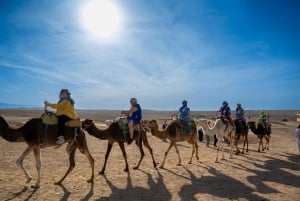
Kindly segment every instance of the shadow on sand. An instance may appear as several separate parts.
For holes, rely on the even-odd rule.
[[[109,197],[102,197],[96,200],[99,201],[108,201],[133,200],[137,200],[158,201],[167,201],[171,200],[172,196],[164,184],[162,176],[158,170],[157,171],[157,182],[153,179],[153,175],[140,170],[140,171],[144,172],[147,176],[147,183],[149,187],[150,188],[136,187],[132,186],[132,182],[130,177],[130,173],[128,173],[127,181],[127,185],[125,189],[121,189],[116,187],[114,184],[109,181],[105,175],[103,175],[104,178],[111,189],[112,193]]]

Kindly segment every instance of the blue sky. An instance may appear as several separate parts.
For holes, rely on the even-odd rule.
[[[236,103],[241,103],[245,109],[300,109],[300,0],[231,0],[227,1],[206,0],[151,0],[111,0],[119,9],[121,20],[121,26],[111,39],[96,38],[83,26],[81,12],[88,0],[25,0],[0,0],[0,102],[5,103],[42,106],[44,101],[57,102],[60,88],[68,88],[71,92],[77,109],[128,109],[130,97],[136,97],[144,109],[177,110],[184,99],[188,101],[191,110],[218,110],[224,100],[228,101],[231,108],[235,108]]]

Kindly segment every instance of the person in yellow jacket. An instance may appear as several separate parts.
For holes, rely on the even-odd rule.
[[[64,138],[64,134],[65,124],[66,122],[72,119],[77,119],[78,116],[77,115],[75,111],[74,105],[74,101],[71,97],[71,94],[68,89],[61,89],[59,96],[59,100],[56,104],[54,103],[49,103],[48,101],[44,101],[45,107],[49,106],[52,108],[56,109],[56,115],[58,118],[58,137],[56,143],[58,144],[62,144],[65,142]]]

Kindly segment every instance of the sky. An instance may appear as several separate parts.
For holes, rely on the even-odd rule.
[[[130,107],[129,99],[135,96],[143,109],[164,110],[177,110],[186,99],[191,110],[218,110],[223,101],[227,101],[233,110],[238,102],[247,110],[262,110],[300,109],[300,0],[187,0],[109,0],[114,10],[107,13],[115,13],[114,18],[102,15],[108,8],[93,6],[97,13],[86,18],[84,13],[93,13],[86,10],[89,0],[0,0],[0,103],[31,105],[43,107],[44,100],[57,103],[59,91],[64,88],[69,89],[77,109],[125,109]],[[101,35],[100,31],[110,30],[109,25],[116,25],[107,35]],[[100,22],[98,33],[92,30],[95,23]]]

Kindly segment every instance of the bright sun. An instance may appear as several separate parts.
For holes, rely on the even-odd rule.
[[[112,1],[106,0],[91,0],[83,7],[81,15],[83,24],[84,26],[93,36],[105,39],[110,39],[116,36],[117,35],[121,25],[121,16],[120,12],[118,8]]]

